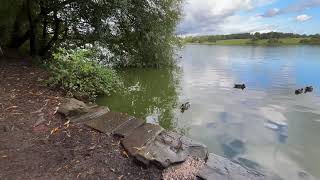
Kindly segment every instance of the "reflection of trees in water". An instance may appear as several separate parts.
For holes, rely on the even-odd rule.
[[[180,70],[177,68],[170,69],[130,69],[120,73],[123,78],[125,87],[128,87],[126,92],[120,93],[111,97],[103,97],[98,99],[98,103],[103,105],[104,104],[110,107],[112,110],[117,111],[125,112],[131,115],[142,118],[147,118],[157,122],[163,127],[167,129],[174,129],[174,123],[173,121],[174,117],[174,110],[177,106],[177,101],[178,97],[176,89],[178,86],[178,77],[180,74]]]

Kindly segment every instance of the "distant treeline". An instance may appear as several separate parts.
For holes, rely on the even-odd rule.
[[[268,40],[272,39],[272,40],[276,39],[287,38],[306,38],[302,40],[304,41],[302,42],[308,43],[312,38],[312,42],[318,42],[319,39],[320,41],[320,34],[309,35],[303,34],[285,33],[279,32],[275,32],[261,33],[258,32],[254,33],[242,33],[236,34],[220,35],[216,35],[196,36],[191,36],[184,38],[185,42],[190,43],[196,43],[209,42],[213,43],[220,40],[242,39],[247,39],[255,41],[256,40],[263,40],[267,39]]]

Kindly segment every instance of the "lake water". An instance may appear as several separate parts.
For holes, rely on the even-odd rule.
[[[286,179],[294,180],[303,178],[307,172],[310,178],[320,179],[320,57],[320,46],[292,46],[270,47],[229,46],[188,45],[178,53],[183,57],[178,60],[179,68],[173,70],[137,69],[131,69],[121,73],[129,92],[107,97],[98,98],[98,104],[109,106],[112,110],[124,112],[142,118],[146,118],[148,122],[158,123],[167,129],[177,129],[190,137],[206,144],[211,152],[230,158],[242,157],[256,162],[274,171]],[[315,88],[314,92],[295,96],[295,89],[301,88],[311,84]],[[179,108],[181,104],[186,102],[191,102],[190,108],[182,114]],[[235,149],[230,155],[230,142],[241,142],[239,149]],[[233,89],[234,83],[245,83],[247,87],[245,90]]]

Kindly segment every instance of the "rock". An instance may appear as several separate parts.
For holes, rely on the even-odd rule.
[[[245,167],[247,167],[251,169],[259,170],[259,169],[261,170],[262,168],[259,164],[251,160],[245,158],[239,157],[238,157],[236,161],[237,163]]]
[[[115,129],[113,132],[114,135],[122,137],[126,137],[133,132],[133,130],[143,125],[145,122],[144,120],[135,118],[134,117],[130,117],[129,120],[124,123]]]
[[[233,139],[226,142],[223,142],[222,144],[223,152],[224,150],[224,155],[229,158],[232,158],[240,154],[242,154],[244,153],[246,149],[245,148],[245,143],[241,140],[237,139]]]
[[[259,171],[244,167],[227,159],[217,155],[210,153],[209,158],[206,164],[203,168],[202,167],[198,173],[198,177],[205,180],[259,180],[282,180],[279,176],[269,171]]]
[[[155,141],[152,142],[146,146],[143,150],[139,151],[137,155],[136,154],[136,159],[147,165],[151,162],[163,168],[167,168],[171,165],[178,163],[183,162],[189,157],[197,158],[203,160],[207,160],[208,151],[206,146],[200,143],[194,141],[180,134],[168,131],[164,131],[156,137]]]
[[[147,123],[133,130],[133,132],[128,136],[121,140],[121,143],[126,150],[127,150],[130,155],[135,156],[141,151],[146,148],[146,146],[148,143],[153,141],[163,130],[163,128],[158,125],[156,125]]]
[[[73,116],[69,118],[71,122],[77,123],[80,122],[86,122],[92,120],[97,119],[102,116],[110,112],[109,108],[100,106],[98,107],[91,108],[86,111],[88,111],[87,113],[74,116]]]
[[[105,133],[109,135],[113,133],[113,131],[118,129],[126,123],[132,119],[134,118],[122,113],[113,112],[109,112],[107,113],[102,115],[89,121],[85,122],[86,125],[101,132]],[[125,134],[131,132],[135,127],[133,126],[129,128],[128,127],[128,131],[121,131],[118,133]]]
[[[73,98],[65,98],[59,108],[57,112],[66,116],[74,116],[83,114],[89,112],[89,109],[92,108],[83,102]]]

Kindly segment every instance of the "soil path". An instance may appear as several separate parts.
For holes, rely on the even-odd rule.
[[[55,113],[57,107],[63,98],[63,93],[50,89],[44,85],[44,81],[47,77],[46,72],[39,68],[30,64],[28,60],[18,59],[2,59],[0,61],[0,179],[131,179],[148,179],[152,180],[161,179],[161,171],[154,167],[145,169],[135,163],[124,154],[118,139],[99,133],[81,125],[65,124],[65,119],[59,115]]]

